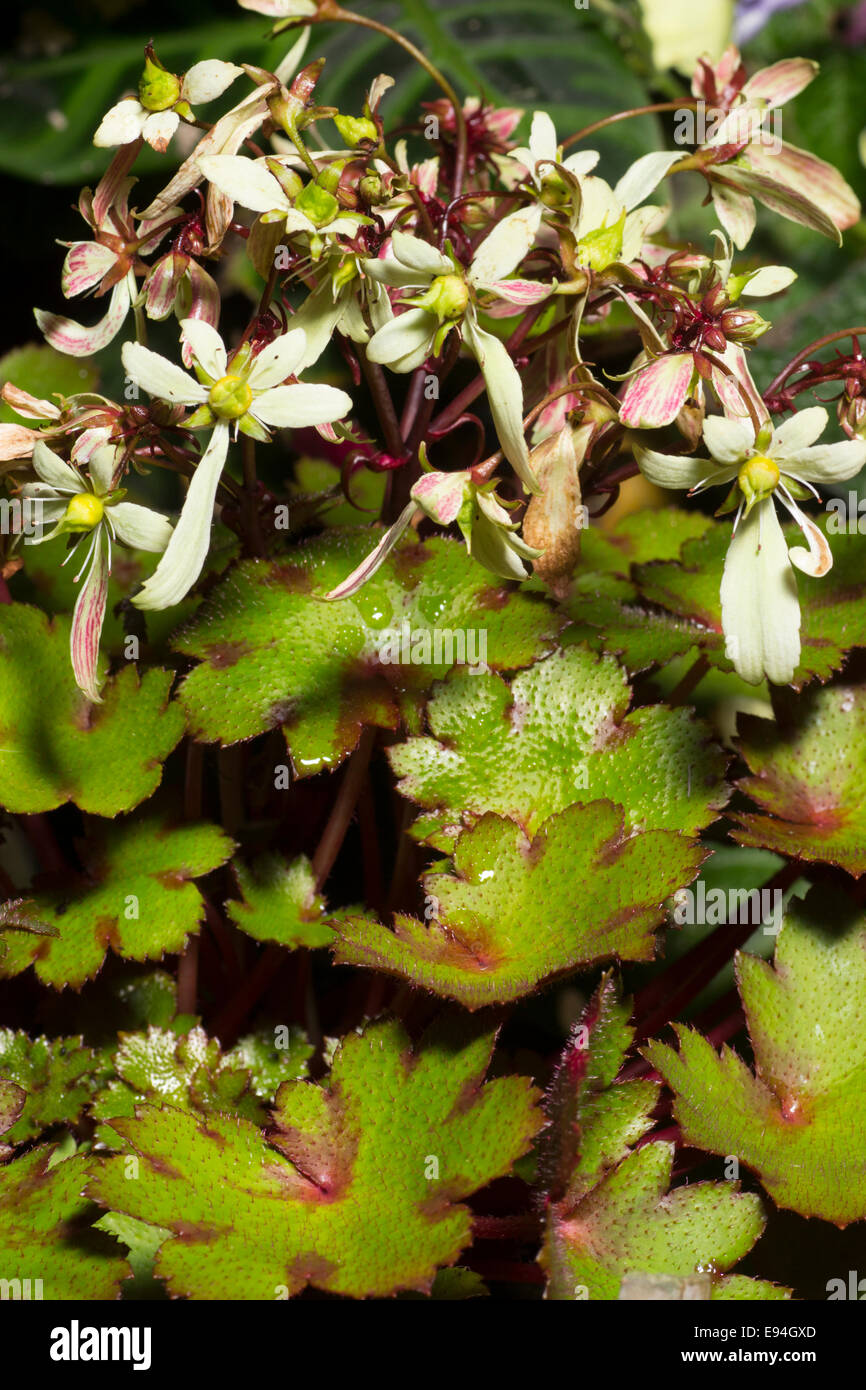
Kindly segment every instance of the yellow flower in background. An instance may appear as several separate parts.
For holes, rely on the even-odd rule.
[[[660,72],[672,67],[690,77],[697,61],[702,55],[709,55],[712,60],[717,60],[730,40],[735,8],[734,0],[701,0],[697,16],[694,0],[640,0],[643,24],[651,42],[654,61]]]

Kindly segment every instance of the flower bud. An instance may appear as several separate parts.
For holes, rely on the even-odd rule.
[[[742,309],[727,309],[721,316],[720,325],[725,336],[728,340],[738,343],[749,343],[763,335],[771,327],[770,323],[754,310]]]
[[[139,99],[143,107],[150,112],[160,112],[171,108],[180,99],[181,85],[178,77],[164,68],[155,57],[152,48],[147,46],[145,66],[139,82]]]
[[[379,133],[375,122],[365,117],[360,118],[338,114],[333,117],[334,122],[344,143],[351,148],[355,148],[364,142],[369,142],[378,146],[379,140]]]
[[[378,173],[371,173],[364,176],[359,182],[358,189],[361,199],[368,207],[376,205],[385,200],[384,189],[382,179]]]
[[[472,486],[468,471],[453,472],[431,472],[423,474],[412,487],[410,495],[430,519],[442,526],[450,525],[457,517],[465,499],[469,496]]]

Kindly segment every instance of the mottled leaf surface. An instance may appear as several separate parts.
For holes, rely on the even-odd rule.
[[[103,689],[103,704],[91,705],[76,686],[69,658],[69,621],[61,616],[52,622],[36,609],[19,603],[0,606],[0,805],[16,813],[44,812],[72,800],[84,811],[111,817],[131,809],[151,795],[160,783],[163,762],[181,738],[185,723],[182,708],[168,698],[173,673],[154,667],[140,676],[133,665],[126,666]]]
[[[755,1073],[727,1046],[718,1055],[709,1042],[691,1028],[678,1027],[679,1051],[656,1041],[643,1051],[674,1091],[675,1114],[687,1142],[716,1154],[735,1155],[755,1172],[778,1205],[843,1226],[866,1217],[866,1156],[863,1143],[866,1084],[866,921],[845,897],[824,887],[813,889],[804,903],[792,903],[778,939],[774,964],[740,953],[737,958],[738,981],[755,1057]]]
[[[426,712],[433,737],[413,738],[391,750],[390,759],[402,793],[437,814],[422,821],[421,832],[429,836],[431,825],[467,822],[488,811],[511,817],[531,834],[551,815],[569,806],[608,798],[624,808],[628,826],[645,829],[676,829],[692,834],[713,820],[726,799],[724,754],[713,743],[708,728],[687,710],[650,706],[628,712],[631,692],[625,674],[614,659],[596,656],[583,646],[556,653],[514,676],[510,686],[499,675],[458,671],[436,689]]]
[[[404,1288],[430,1289],[437,1267],[453,1264],[471,1237],[471,1215],[461,1200],[503,1173],[525,1152],[543,1120],[529,1082],[513,1075],[485,1083],[494,1037],[464,1023],[430,1032],[414,1050],[400,1025],[386,1020],[344,1039],[334,1058],[328,1087],[297,1080],[280,1087],[269,1137],[243,1119],[144,1106],[114,1125],[141,1157],[139,1181],[125,1181],[123,1156],[107,1159],[89,1187],[101,1204],[172,1231],[157,1256],[156,1271],[173,1294],[198,1299],[268,1299],[299,1292],[306,1284],[355,1297],[388,1295]]]
[[[196,934],[205,913],[201,894],[192,880],[211,871],[230,858],[233,843],[213,825],[200,824],[171,827],[153,818],[128,820],[105,828],[81,847],[85,873],[63,890],[33,896],[40,917],[57,930],[56,938],[17,933],[9,938],[8,950],[0,965],[0,974],[12,977],[33,964],[40,981],[59,989],[68,984],[76,988],[98,973],[108,949],[133,960],[160,959],[167,952],[182,952],[189,936]]]
[[[804,691],[793,712],[793,722],[782,729],[775,721],[741,715],[738,724],[740,748],[752,774],[737,784],[761,810],[738,814],[734,837],[743,845],[765,848],[804,859],[835,864],[857,877],[866,872],[866,801],[864,797],[864,747],[866,743],[866,685],[837,681],[824,688]]]
[[[340,938],[336,960],[387,971],[473,1008],[519,998],[546,982],[601,959],[651,959],[655,946],[653,930],[662,917],[664,898],[696,875],[704,853],[681,834],[659,830],[631,836],[624,827],[621,809],[605,801],[571,807],[547,820],[531,841],[514,822],[489,814],[460,836],[454,853],[454,873],[429,874],[423,881],[434,916],[428,925],[401,914],[395,918],[393,931],[369,917],[347,917],[333,921]]]
[[[177,638],[178,649],[201,663],[184,682],[180,695],[196,738],[230,744],[278,726],[284,729],[296,775],[306,776],[337,765],[355,745],[364,724],[394,729],[432,682],[445,676],[463,648],[464,658],[478,657],[497,670],[522,667],[545,649],[564,622],[539,596],[519,593],[481,569],[457,542],[436,538],[423,544],[411,542],[393,552],[373,578],[353,598],[327,603],[323,596],[349,575],[375,544],[377,530],[334,531],[303,544],[283,562],[245,561],[233,568],[204,605],[199,617]],[[400,661],[379,659],[393,639],[397,638]]]

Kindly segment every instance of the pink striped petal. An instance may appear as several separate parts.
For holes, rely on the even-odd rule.
[[[190,258],[182,252],[173,251],[160,258],[147,278],[145,306],[148,317],[161,322],[169,316],[174,306],[181,279],[186,272],[190,263]]]
[[[70,650],[73,670],[77,684],[90,701],[100,703],[98,674],[99,644],[106,610],[109,572],[106,540],[101,525],[91,542],[93,553],[74,611],[70,641]]]
[[[500,280],[487,287],[501,298],[507,300],[510,304],[526,307],[540,303],[553,293],[554,286],[524,279]]]
[[[694,372],[694,363],[691,353],[662,355],[640,370],[630,381],[623,396],[620,412],[620,422],[631,428],[654,428],[669,424],[674,421],[687,400]]]
[[[95,242],[78,242],[72,244],[65,259],[62,273],[61,286],[64,297],[71,298],[83,293],[97,285],[114,267],[118,259],[117,254],[108,247]]]
[[[780,106],[788,102],[813,81],[819,70],[819,63],[802,58],[785,59],[759,71],[747,81],[742,90],[743,96],[749,101],[763,104],[768,108]]]
[[[48,343],[58,351],[74,356],[88,356],[107,346],[116,336],[123,324],[130,306],[130,293],[127,279],[123,278],[114,288],[108,311],[103,319],[89,328],[68,318],[38,309],[34,310],[36,320]]]
[[[102,228],[109,209],[117,203],[121,204],[124,212],[128,194],[129,184],[124,188],[124,182],[140,151],[142,143],[140,138],[121,146],[112,160],[93,194],[92,207],[92,225],[97,228]],[[117,232],[113,226],[108,229]]]

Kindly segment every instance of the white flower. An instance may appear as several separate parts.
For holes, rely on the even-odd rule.
[[[38,544],[64,533],[80,533],[79,539],[63,561],[65,565],[83,546],[86,556],[74,580],[86,575],[74,609],[70,642],[72,666],[78,685],[91,701],[100,702],[97,668],[100,638],[106,609],[112,540],[118,540],[135,549],[158,552],[166,549],[173,531],[166,517],[143,506],[124,501],[125,490],[116,487],[114,474],[123,452],[112,445],[95,449],[88,462],[89,478],[54,454],[42,441],[33,448],[33,466],[39,481],[23,485],[21,495],[40,502],[42,522],[54,522],[53,529],[36,537],[25,537],[25,544]]]
[[[635,445],[635,456],[643,474],[656,485],[699,492],[708,487],[734,483],[722,511],[736,511],[733,537],[727,553],[721,585],[722,624],[726,640],[726,654],[744,680],[757,685],[764,677],[779,685],[791,681],[800,658],[800,609],[793,566],[812,577],[822,577],[832,567],[832,555],[826,537],[796,504],[806,496],[818,496],[813,484],[832,484],[853,477],[866,463],[866,442],[858,440],[815,447],[815,442],[828,424],[827,412],[817,405],[803,410],[773,430],[768,420],[756,435],[752,420],[708,417],[702,435],[711,455],[711,460],[667,455]],[[802,530],[808,547],[788,549],[773,500],[778,499]]]
[[[563,159],[551,118],[544,112],[535,112],[528,147],[511,151],[510,156],[525,165],[546,206],[566,210],[572,234],[577,244],[576,260],[579,265],[601,272],[614,262],[628,263],[639,255],[647,233],[661,225],[665,210],[653,206],[640,207],[668,171],[683,156],[681,151],[653,152],[636,160],[613,188],[603,179],[591,173],[600,159],[596,151],[579,151]]]
[[[419,367],[431,353],[438,352],[448,332],[460,324],[467,349],[477,358],[485,383],[494,423],[504,454],[530,491],[538,491],[523,430],[523,389],[520,375],[502,341],[479,325],[476,294],[486,290],[521,306],[539,302],[550,294],[552,287],[532,281],[507,279],[534,245],[543,210],[536,202],[503,218],[482,242],[466,272],[456,261],[422,240],[396,230],[392,235],[389,253],[383,258],[365,260],[362,267],[369,277],[392,288],[424,290],[424,294],[405,301],[413,306],[398,316],[391,316],[374,334],[366,350],[370,360],[404,373]]]
[[[284,217],[286,234],[303,233],[324,237],[342,234],[353,236],[361,224],[370,221],[365,215],[344,213],[333,194],[313,182],[301,186],[299,178],[292,168],[293,158],[269,156],[259,159],[227,154],[202,155],[198,160],[199,170],[215,188],[234,203],[258,213]]]
[[[152,396],[176,404],[198,408],[186,423],[189,428],[213,427],[213,434],[192,478],[172,540],[156,570],[133,601],[142,609],[164,609],[180,601],[199,577],[208,549],[214,502],[232,431],[237,435],[238,430],[262,442],[270,439],[268,426],[301,428],[329,423],[344,416],[351,408],[351,399],[344,391],[325,385],[281,384],[295,374],[306,344],[302,330],[291,330],[253,355],[247,343],[229,360],[223,341],[212,326],[201,320],[183,319],[183,335],[190,346],[201,380],[194,379],[178,366],[137,343],[126,343],[121,356],[128,376]]]
[[[139,98],[126,98],[117,103],[106,113],[94,136],[93,143],[98,147],[113,147],[130,143],[142,137],[158,152],[164,152],[183,117],[191,119],[193,105],[210,102],[223,93],[243,72],[242,67],[218,60],[207,60],[197,63],[182,77],[175,76],[159,63],[149,45],[147,49],[145,66],[139,86]]]

